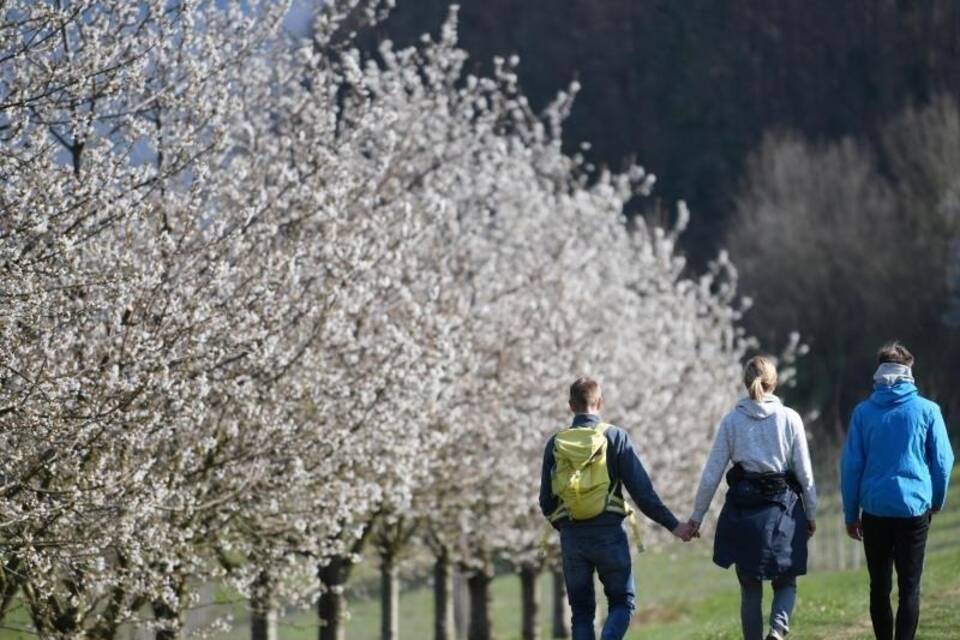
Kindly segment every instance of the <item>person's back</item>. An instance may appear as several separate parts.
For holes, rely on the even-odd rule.
[[[935,425],[943,425],[940,406],[920,396],[913,382],[903,378],[889,385],[878,385],[868,400],[861,402],[854,410],[851,421],[851,437],[858,440],[850,442],[845,463],[850,520],[854,520],[852,508],[857,504],[865,511],[876,516],[899,517],[914,517],[930,511],[933,505],[942,503],[952,463],[952,451],[941,445]],[[859,483],[854,482],[857,469],[861,470]]]
[[[761,473],[766,472],[783,473],[791,467],[793,448],[799,431],[802,431],[802,423],[795,411],[785,406],[776,396],[771,395],[758,400],[747,398],[740,399],[734,409],[725,416],[722,422],[730,447],[731,459],[738,461],[747,471]]]
[[[626,632],[634,606],[635,596],[631,556],[623,522],[628,510],[622,495],[624,488],[644,514],[682,538],[687,530],[659,499],[625,430],[601,422],[599,414],[603,404],[599,384],[588,378],[580,378],[570,387],[570,409],[575,414],[571,426],[549,440],[545,448],[540,493],[540,507],[543,514],[560,533],[564,577],[572,614],[572,640],[593,640],[596,603],[594,588],[594,572],[598,575],[608,599],[608,617],[601,636],[602,640],[619,640]],[[580,492],[591,493],[598,490],[606,492],[597,512],[592,499],[579,501]]]
[[[670,511],[659,499],[645,471],[627,432],[619,427],[603,423],[598,413],[576,413],[568,429],[585,430],[594,430],[602,428],[606,444],[606,465],[612,497],[617,508],[606,509],[597,515],[588,519],[576,519],[568,517],[558,496],[553,493],[553,480],[556,470],[556,435],[550,438],[545,447],[540,496],[541,511],[557,530],[580,530],[587,531],[605,527],[621,529],[627,510],[624,500],[624,487],[646,516],[670,530],[676,527],[677,521]]]
[[[876,637],[881,640],[909,640],[914,637],[919,619],[920,583],[927,536],[932,517],[944,504],[954,457],[939,406],[919,395],[912,373],[913,357],[906,348],[896,342],[883,346],[879,352],[874,391],[868,400],[860,403],[853,412],[841,463],[841,487],[846,525],[851,538],[863,541],[871,582],[871,616]],[[896,566],[899,588],[899,604],[895,624],[889,598],[892,587],[892,568]]]
[[[729,463],[734,464],[727,476],[729,488],[716,528],[713,562],[724,569],[734,565],[741,588],[741,623],[744,640],[759,640],[763,637],[762,592],[764,579],[772,582],[774,597],[771,608],[768,640],[781,640],[788,635],[797,589],[797,577],[807,572],[807,538],[815,532],[816,490],[804,427],[799,414],[784,405],[773,393],[777,384],[776,366],[770,357],[756,356],[746,363],[743,380],[748,393],[721,421],[701,477],[689,523],[693,531],[698,530]]]

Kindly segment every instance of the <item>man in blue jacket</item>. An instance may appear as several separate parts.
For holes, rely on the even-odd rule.
[[[879,366],[874,376],[875,390],[868,400],[860,403],[853,412],[841,464],[841,486],[847,532],[851,538],[863,541],[870,578],[870,611],[875,635],[878,640],[913,640],[918,626],[921,578],[927,536],[932,516],[944,506],[954,456],[939,406],[919,395],[912,376],[913,356],[903,345],[893,342],[882,347],[878,354]],[[899,603],[895,623],[890,601],[893,567],[896,567],[899,591]]]
[[[634,607],[635,594],[630,550],[623,525],[624,515],[622,507],[617,510],[607,510],[590,519],[574,520],[567,517],[551,520],[560,533],[564,577],[572,612],[572,640],[593,640],[596,603],[594,588],[594,571],[598,574],[608,600],[608,615],[600,640],[620,640],[627,631]],[[627,433],[618,427],[610,426],[603,432],[607,439],[606,460],[609,479],[618,503],[623,506],[622,487],[626,490],[643,513],[684,541],[689,541],[692,532],[686,523],[682,524],[659,498]],[[571,428],[593,429],[601,425],[600,414],[603,402],[599,383],[584,376],[575,381],[570,387],[569,406],[574,415]],[[550,438],[545,448],[539,499],[542,514],[549,519],[557,513],[561,505],[552,488],[552,476],[555,469],[554,438]]]

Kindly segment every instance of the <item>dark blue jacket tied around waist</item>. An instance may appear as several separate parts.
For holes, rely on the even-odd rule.
[[[761,579],[801,575],[807,573],[807,520],[798,485],[792,473],[748,473],[738,464],[727,473],[728,492],[716,528],[713,562],[724,569],[734,564],[745,575]]]

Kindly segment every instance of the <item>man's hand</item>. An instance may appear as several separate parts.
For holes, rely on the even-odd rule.
[[[699,537],[699,524],[692,521],[684,523],[680,523],[671,533],[684,542],[690,541],[693,537]]]
[[[674,536],[678,538],[684,542],[688,542],[692,536],[690,530],[689,523],[680,523],[672,532]]]
[[[859,519],[857,522],[848,524],[846,526],[848,536],[852,539],[858,541],[862,541],[863,538],[862,523]]]
[[[807,525],[808,537],[813,537],[817,529],[815,520],[808,520]]]
[[[672,534],[676,537],[685,542],[689,541],[689,531],[687,523],[680,523],[672,530]]]

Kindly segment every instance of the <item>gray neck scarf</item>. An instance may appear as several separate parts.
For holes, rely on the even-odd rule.
[[[881,363],[873,376],[874,382],[888,386],[892,386],[902,380],[912,383],[914,383],[911,368],[904,365],[892,363]]]

